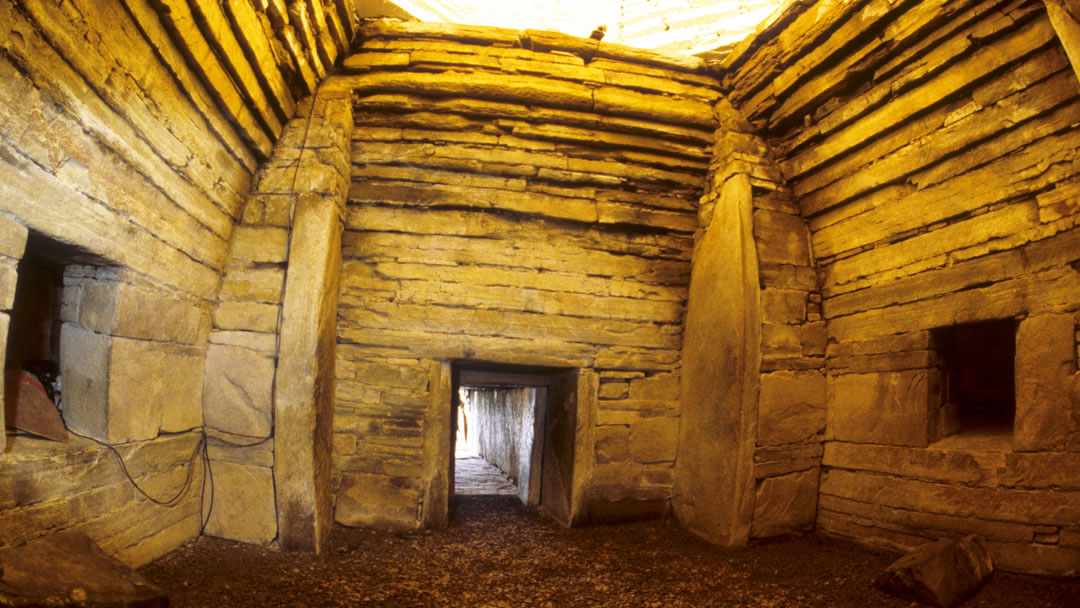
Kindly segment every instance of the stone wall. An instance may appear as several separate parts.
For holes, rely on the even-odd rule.
[[[352,128],[348,94],[321,92],[300,102],[298,116],[286,126],[271,158],[261,168],[232,239],[210,331],[203,399],[215,488],[214,505],[206,526],[207,534],[254,543],[267,543],[278,537],[282,505],[275,500],[276,492],[284,491],[288,480],[298,483],[311,482],[315,471],[287,472],[285,462],[315,448],[314,422],[294,424],[284,417],[295,411],[318,409],[310,399],[316,387],[296,387],[296,383],[333,381],[332,369],[308,370],[318,358],[317,335],[326,319],[317,312],[327,305],[331,321],[336,313],[337,278],[340,273],[340,230],[348,181],[349,134]],[[311,319],[298,307],[290,315],[286,299],[291,293],[296,306],[316,311]],[[289,438],[283,445],[286,454],[275,453],[284,433]],[[320,457],[329,462],[329,450]]]
[[[1080,276],[1073,266],[1078,251],[1076,150],[1080,139],[1080,87],[1042,2],[865,2],[826,10],[796,8],[782,21],[786,29],[767,30],[727,59],[732,101],[765,135],[802,216],[807,219],[821,282],[822,316],[826,321],[827,429],[817,522],[824,530],[890,546],[909,547],[933,538],[974,532],[984,535],[1000,568],[1062,574],[1080,570],[1077,422],[1075,332]],[[997,319],[1016,319],[1016,417],[1011,433],[973,432],[943,438],[940,358],[933,340],[934,329]]]
[[[139,483],[155,498],[177,492],[201,442],[203,379],[211,307],[254,171],[269,153],[296,106],[294,99],[313,90],[324,72],[312,71],[317,56],[327,68],[344,50],[356,21],[351,0],[328,3],[177,0],[80,0],[64,3],[21,0],[0,5],[0,257],[0,333],[6,340],[16,272],[29,232],[49,247],[43,256],[67,269],[62,288],[60,363],[64,377],[64,416],[71,429],[116,445]],[[84,529],[108,551],[135,565],[148,561],[199,535],[199,471],[171,509],[150,504],[123,479],[110,451],[79,438],[66,445],[20,436],[6,446],[0,488],[0,543],[17,542],[52,530]]]
[[[528,501],[529,485],[533,480],[531,476],[539,473],[531,470],[534,435],[534,426],[538,392],[536,388],[526,387],[500,388],[473,388],[466,392],[472,415],[468,422],[469,443],[475,442],[479,455],[497,467],[516,483],[523,501]]]
[[[438,360],[469,360],[597,371],[599,382],[590,501],[650,501],[662,508],[670,497],[678,426],[678,363],[696,203],[702,193],[715,123],[712,106],[717,86],[700,60],[676,58],[545,32],[375,22],[364,26],[362,50],[346,59],[341,85],[355,90],[352,179],[344,240],[344,272],[340,299],[335,464],[342,476],[336,517],[343,523],[389,523],[412,528],[427,493],[424,459],[425,434],[441,421],[429,418],[431,370]]]

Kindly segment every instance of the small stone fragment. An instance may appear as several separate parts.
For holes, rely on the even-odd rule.
[[[921,546],[910,552],[889,566],[884,573],[873,582],[876,587],[895,596],[942,608],[958,606],[971,596],[982,586],[993,571],[992,559],[982,538],[973,534],[960,539],[944,539]]]

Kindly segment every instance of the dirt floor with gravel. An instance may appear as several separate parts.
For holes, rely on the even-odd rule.
[[[336,526],[321,555],[294,554],[205,537],[139,570],[169,593],[171,607],[239,608],[280,606],[357,607],[536,607],[869,606],[894,607],[914,605],[879,592],[870,583],[897,556],[816,533],[757,543],[744,550],[724,551],[698,540],[669,520],[565,530],[527,510],[513,497],[457,497],[457,517],[447,531],[400,533]],[[987,585],[964,606],[1023,607],[1080,606],[1080,579],[1044,578],[996,572]]]

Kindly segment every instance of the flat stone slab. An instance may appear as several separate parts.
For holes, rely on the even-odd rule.
[[[512,496],[518,496],[518,489],[515,483],[494,465],[478,455],[475,451],[463,446],[459,442],[455,460],[455,494],[475,496],[483,495]]]
[[[873,582],[875,586],[888,593],[925,604],[947,608],[958,606],[978,590],[993,571],[992,559],[981,537],[970,535],[960,539],[944,539],[921,546],[910,552],[889,566],[884,573]]]
[[[52,607],[167,608],[169,604],[167,595],[129,567],[106,554],[87,535],[77,532],[63,532],[32,540],[20,546],[0,548],[0,607],[22,607],[35,606]]]

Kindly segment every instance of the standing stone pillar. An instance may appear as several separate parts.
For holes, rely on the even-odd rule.
[[[275,391],[275,482],[280,546],[287,550],[319,551],[332,525],[331,460],[337,301],[341,267],[341,243],[342,223],[336,201],[318,196],[302,197],[297,206],[290,245],[290,269],[286,281],[280,345]]]
[[[749,538],[755,503],[754,455],[756,446],[758,397],[760,386],[762,315],[757,252],[753,230],[752,184],[755,176],[754,153],[753,129],[724,98],[715,105],[720,122],[708,189],[702,200],[692,264],[683,346],[680,395],[681,413],[675,477],[674,513],[688,530],[715,544],[732,547],[745,545]]]
[[[285,550],[319,551],[333,524],[332,453],[337,304],[342,263],[341,239],[349,176],[349,158],[352,117],[349,93],[323,92],[300,104],[299,110],[309,116],[291,188],[295,190],[296,204],[291,225],[274,390],[274,472],[279,544]]]
[[[743,546],[748,540],[754,505],[755,486],[753,469],[760,354],[760,311],[757,260],[752,231],[751,187],[749,176],[740,174],[730,177],[720,188],[714,213],[696,247],[692,269],[682,360],[681,404],[682,408],[676,468],[675,512],[687,529],[713,543],[725,546]]]

